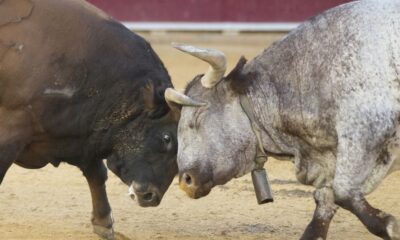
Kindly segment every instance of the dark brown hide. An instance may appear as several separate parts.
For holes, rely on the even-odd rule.
[[[177,114],[171,112],[163,97],[164,90],[172,85],[167,71],[149,43],[106,15],[106,14],[83,0],[0,0],[0,184],[12,162],[27,168],[39,168],[51,163],[57,167],[62,161],[80,167],[89,184],[93,201],[93,216],[92,221],[96,232],[107,239],[113,236],[111,212],[105,189],[107,174],[103,161],[106,157],[108,166],[127,184],[138,188],[147,199],[137,197],[141,206],[157,206],[177,171],[175,159],[177,146],[176,139]]]

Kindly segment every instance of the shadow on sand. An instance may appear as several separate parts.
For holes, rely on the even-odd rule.
[[[123,234],[119,232],[115,232],[115,240],[131,240],[133,239],[129,238]]]

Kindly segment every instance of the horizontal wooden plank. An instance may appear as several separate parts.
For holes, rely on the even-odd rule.
[[[285,32],[289,31],[293,29],[299,25],[299,23],[279,22],[271,22],[273,23],[263,22],[122,22],[126,27],[135,31],[199,31],[222,32]]]
[[[111,0],[88,0],[119,20],[129,22],[300,22],[325,10],[343,3],[351,1],[349,0]]]

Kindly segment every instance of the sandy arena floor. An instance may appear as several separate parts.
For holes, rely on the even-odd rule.
[[[158,208],[141,208],[127,196],[127,188],[111,173],[107,184],[109,197],[113,209],[117,239],[127,240],[132,239],[183,239],[187,240],[198,239],[298,239],[302,233],[312,216],[314,205],[312,194],[313,189],[299,184],[295,180],[292,164],[271,159],[267,165],[275,196],[275,203],[257,206],[251,181],[249,175],[232,181],[226,185],[215,188],[208,197],[197,200],[188,199],[178,187],[176,178]],[[92,232],[90,221],[91,202],[89,190],[86,182],[79,170],[63,163],[57,170],[51,166],[38,170],[26,170],[14,165],[8,173],[0,189],[0,239],[78,239],[91,240],[98,239]],[[181,35],[169,34],[143,34],[152,42],[155,49],[165,63],[177,88],[182,88],[194,75],[205,71],[208,66],[193,58],[180,53],[170,47],[168,43],[172,41],[193,43],[201,46],[218,48],[226,52],[229,60],[229,68],[233,67],[241,55],[245,55],[249,60],[282,35],[211,35],[205,34],[201,36],[190,34]],[[400,217],[400,171],[388,177],[378,189],[367,198],[373,205]],[[355,217],[344,210],[339,210],[331,225],[328,239],[377,239],[370,234]]]

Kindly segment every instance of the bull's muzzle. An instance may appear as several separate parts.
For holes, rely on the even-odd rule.
[[[209,194],[213,185],[211,180],[205,183],[206,184],[201,184],[201,181],[193,174],[185,172],[186,173],[184,173],[180,175],[179,184],[180,188],[187,193],[187,194],[190,198],[197,199],[205,196]]]
[[[151,186],[147,187],[144,187],[141,185],[133,182],[130,186],[128,191],[129,196],[133,199],[131,200],[137,200],[138,204],[142,207],[158,206],[160,204],[162,196],[161,195],[157,189]]]

